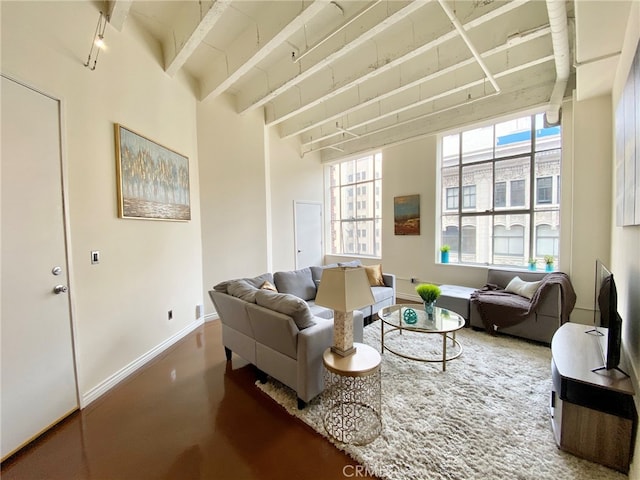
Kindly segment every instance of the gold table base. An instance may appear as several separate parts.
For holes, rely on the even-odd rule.
[[[379,436],[382,430],[381,401],[381,372],[380,368],[381,358],[378,352],[372,347],[362,344],[355,344],[356,353],[347,357],[340,357],[327,348],[323,356],[325,389],[322,396],[324,428],[331,437],[339,442],[356,445],[366,445]]]

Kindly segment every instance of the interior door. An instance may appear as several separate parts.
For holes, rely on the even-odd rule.
[[[309,202],[295,201],[295,240],[296,268],[303,268],[309,266],[323,264],[323,240],[322,217],[322,204],[315,202]]]
[[[1,311],[1,453],[3,459],[76,409],[78,404],[73,352],[70,306],[67,288],[67,264],[62,191],[60,127],[60,105],[58,101],[2,76],[1,89],[1,168],[1,210],[2,214],[1,247],[2,260],[1,271],[2,298]]]

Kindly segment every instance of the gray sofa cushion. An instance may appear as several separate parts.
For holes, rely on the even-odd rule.
[[[441,294],[436,301],[436,306],[453,311],[459,314],[468,321],[470,314],[470,295],[477,289],[468,287],[453,285],[440,285]]]
[[[340,262],[339,261],[338,266],[343,267],[357,267],[362,266],[362,264],[360,260],[353,260],[349,262]]]
[[[244,280],[257,288],[260,288],[266,280],[273,283],[273,274],[269,272],[263,274],[256,277],[230,280],[221,282],[214,286],[213,289],[216,291],[224,293],[228,293],[228,288],[229,284],[239,280]]]
[[[297,326],[301,330],[313,326],[315,322],[306,302],[294,295],[283,293],[277,293],[267,290],[258,290],[255,295],[256,304],[289,316],[293,319]]]
[[[238,280],[229,283],[227,287],[227,293],[235,297],[239,298],[243,300],[251,303],[255,303],[255,295],[259,288],[257,288],[246,280]]]
[[[274,275],[274,281],[278,292],[294,295],[303,300],[310,300],[315,298],[317,290],[312,278],[311,270],[307,267],[299,270],[284,272],[276,272]]]
[[[334,314],[333,310],[322,306],[316,305],[314,300],[309,300],[307,303],[309,308],[311,312],[314,317],[319,317],[324,319],[328,319],[332,320]]]
[[[532,272],[520,270],[519,271],[498,269],[489,269],[487,273],[487,284],[494,284],[503,289],[507,286],[514,276],[518,275],[523,281],[532,282],[541,280],[545,277],[546,273],[542,272]]]
[[[329,268],[333,268],[338,267],[338,263],[334,263],[332,264],[321,266],[313,266],[309,267],[312,273],[312,278],[317,287],[321,279],[324,269]]]

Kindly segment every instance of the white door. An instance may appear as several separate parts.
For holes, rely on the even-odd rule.
[[[1,453],[2,460],[78,407],[73,354],[69,296],[66,290],[68,284],[62,190],[60,124],[60,103],[55,100],[2,76],[1,93],[1,220],[1,298]]]
[[[322,217],[322,204],[315,202],[308,202],[294,201],[295,231],[296,268],[303,268],[308,266],[319,265],[323,265],[323,240]]]

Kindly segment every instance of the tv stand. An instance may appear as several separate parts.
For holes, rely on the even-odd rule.
[[[605,335],[596,328],[591,329],[584,332],[587,334],[594,335],[603,337]]]
[[[584,335],[589,326],[575,323],[565,323],[554,334],[551,345],[553,389],[551,397],[551,419],[555,439],[559,448],[578,456],[626,473],[629,469],[638,420],[633,398],[634,392],[630,378],[616,369],[593,370],[602,365],[602,357],[598,336]]]

